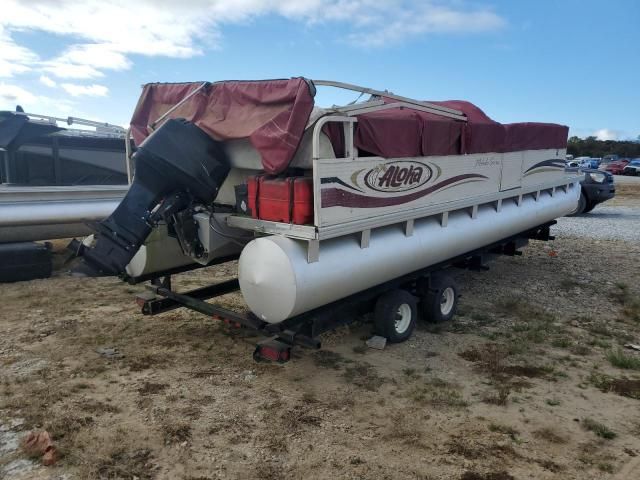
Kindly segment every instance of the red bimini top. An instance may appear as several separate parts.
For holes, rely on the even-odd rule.
[[[170,118],[184,118],[194,123],[217,140],[225,140],[247,138],[260,154],[264,169],[267,173],[276,174],[286,169],[299,145],[314,104],[315,87],[303,77],[279,80],[251,81],[228,81],[211,83],[186,101],[170,114]],[[203,84],[199,83],[158,83],[145,85],[131,120],[132,137],[138,146],[151,132],[148,126]]]

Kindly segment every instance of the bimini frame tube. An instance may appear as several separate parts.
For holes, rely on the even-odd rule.
[[[407,105],[401,105],[406,107],[414,106],[421,110],[438,115],[459,120],[466,121],[467,119],[466,115],[461,111],[438,105],[413,99],[407,97],[396,95],[390,92],[377,90],[352,84],[327,80],[312,80],[316,86],[328,86],[372,95],[380,97],[387,97]]]

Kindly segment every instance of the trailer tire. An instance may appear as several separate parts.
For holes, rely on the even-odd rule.
[[[429,286],[421,300],[421,312],[425,321],[432,323],[439,323],[449,321],[456,313],[458,301],[458,286],[451,276],[441,273],[435,273],[431,275]]]
[[[584,213],[588,213],[592,211],[598,204],[594,202],[588,202],[586,207],[583,212]]]
[[[376,302],[374,313],[374,320],[376,333],[387,338],[388,343],[399,343],[408,339],[411,335],[416,325],[417,311],[417,301],[415,297],[408,292],[403,290],[392,290],[380,296]]]
[[[572,212],[566,215],[569,216],[576,216],[580,215],[584,213],[588,202],[586,197],[583,191],[581,191],[579,200],[576,209]]]

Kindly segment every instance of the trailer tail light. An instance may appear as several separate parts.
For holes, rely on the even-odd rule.
[[[148,302],[151,302],[156,299],[156,295],[151,292],[142,292],[138,294],[137,294],[135,298],[135,300],[136,304],[142,308],[145,308]]]
[[[266,361],[284,363],[290,360],[291,346],[276,339],[269,339],[258,343],[254,352],[254,360],[259,361]]]

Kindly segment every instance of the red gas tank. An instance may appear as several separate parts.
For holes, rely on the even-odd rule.
[[[248,204],[253,218],[287,223],[302,224],[312,223],[314,214],[313,205],[313,181],[311,177],[293,177],[279,178],[264,175],[251,177],[247,180],[248,186]]]

